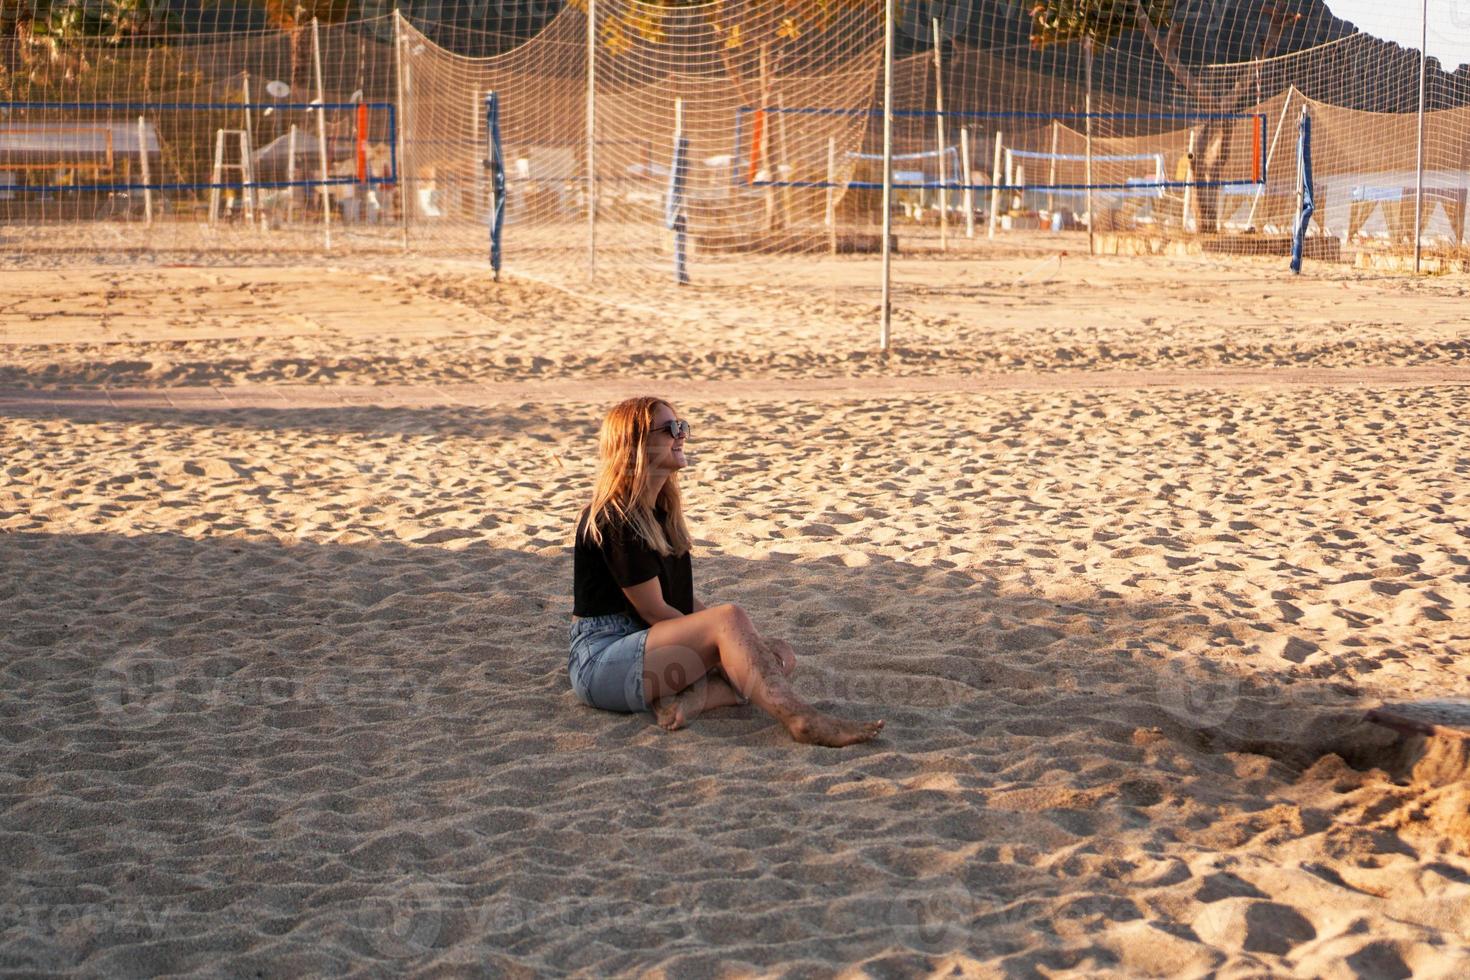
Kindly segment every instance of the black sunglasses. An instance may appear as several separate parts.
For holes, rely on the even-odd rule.
[[[652,427],[650,432],[667,432],[672,439],[688,438],[691,430],[690,424],[686,420],[676,419]]]

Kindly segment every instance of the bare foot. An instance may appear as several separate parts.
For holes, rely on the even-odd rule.
[[[651,707],[657,724],[669,731],[675,731],[691,723],[704,712],[719,707],[742,705],[748,702],[738,694],[728,682],[722,673],[716,670],[677,694],[659,700]]]
[[[675,731],[683,727],[687,724],[683,709],[682,694],[667,697],[659,700],[652,707],[656,723],[667,731]]]
[[[793,739],[801,743],[835,747],[842,747],[868,741],[878,736],[885,723],[881,720],[870,722],[851,722],[812,710],[793,714],[785,723]]]

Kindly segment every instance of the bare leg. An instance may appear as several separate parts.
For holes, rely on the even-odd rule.
[[[644,697],[651,704],[684,690],[717,666],[722,668],[733,690],[751,700],[782,723],[792,737],[799,742],[832,746],[845,746],[873,739],[881,730],[884,722],[850,722],[819,711],[799,698],[786,677],[784,659],[777,645],[762,640],[745,613],[738,606],[726,605],[657,623],[651,628],[645,651]]]
[[[670,731],[675,731],[692,722],[704,712],[715,708],[747,704],[748,700],[742,697],[731,686],[721,671],[717,668],[677,694],[667,696],[651,706],[658,725]]]
[[[783,674],[789,677],[794,671],[796,663],[796,655],[790,644],[783,640],[765,640],[780,661]]]
[[[675,731],[691,723],[703,713],[720,707],[745,705],[750,702],[733,688],[721,668],[717,667],[698,681],[676,694],[664,698],[651,706],[657,723],[668,731]],[[779,659],[783,675],[790,677],[795,667],[795,654],[789,644],[781,640],[768,640],[761,639]]]

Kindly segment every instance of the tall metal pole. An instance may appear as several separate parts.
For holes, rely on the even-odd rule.
[[[827,156],[827,171],[825,205],[825,223],[828,229],[829,253],[834,256],[837,254],[837,237],[835,207],[836,151],[836,136],[829,136]]]
[[[1197,230],[1197,222],[1191,222],[1192,211],[1194,204],[1194,196],[1193,192],[1195,179],[1194,161],[1197,149],[1198,130],[1191,127],[1188,138],[1186,157],[1187,168],[1186,177],[1186,183],[1184,188],[1181,221],[1181,231],[1188,233]]]
[[[588,231],[588,280],[595,280],[596,268],[596,136],[595,109],[596,0],[588,0],[587,20],[586,119],[586,188]]]
[[[961,127],[960,132],[961,143],[962,205],[965,214],[966,238],[974,238],[973,175],[968,127]]]
[[[880,350],[889,350],[891,321],[891,213],[893,174],[892,166],[893,82],[895,0],[885,0],[884,23],[884,85],[883,108],[883,154],[881,246],[882,262]]]
[[[1059,148],[1059,137],[1060,121],[1053,119],[1052,124],[1051,157],[1049,165],[1047,207],[1048,213],[1055,212],[1054,191],[1056,182],[1057,159]]]
[[[288,134],[287,183],[288,187],[287,200],[287,213],[286,222],[288,226],[294,226],[294,206],[296,185],[296,162],[298,133],[297,124],[291,123]]]
[[[244,118],[247,150],[241,162],[244,182],[242,189],[247,220],[253,222],[253,218],[259,211],[251,164],[248,154],[253,153],[256,145],[251,108],[250,74],[248,70],[243,72],[242,88],[244,103]]]
[[[137,129],[140,165],[140,171],[142,179],[146,222],[151,227],[153,223],[153,211],[150,169],[149,165],[145,118],[140,114],[137,121]]]
[[[1427,71],[1427,16],[1428,0],[1424,0],[1422,8],[1421,29],[1421,50],[1418,113],[1414,239],[1414,273],[1421,273],[1422,254],[1423,198],[1425,155],[1425,126]]]
[[[995,135],[992,172],[990,208],[987,237],[994,240],[999,217],[1003,173],[1001,168],[1004,150],[1003,139],[1003,131],[998,130]]]
[[[403,30],[403,18],[400,10],[396,6],[393,12],[394,20],[397,117],[394,138],[397,144],[397,157],[399,173],[397,179],[401,221],[401,246],[406,251],[409,246],[409,186],[405,176],[408,172],[406,153],[406,137],[407,121],[405,96],[406,92],[406,70],[404,59],[406,45]]]
[[[932,22],[936,92],[935,98],[938,165],[940,232],[941,250],[947,250],[948,230],[948,207],[944,105],[944,94],[941,53],[941,39],[939,19],[933,17]]]
[[[1092,106],[1093,47],[1091,38],[1085,38],[1084,43],[1086,75],[1085,116],[1085,149],[1086,217],[1088,229],[1089,256],[1095,255],[1095,219],[1093,199],[1093,152],[1092,133],[1093,129]]]
[[[327,183],[330,178],[325,126],[325,107],[324,86],[322,70],[318,19],[314,17],[312,21],[312,41],[317,93],[317,115],[318,145],[322,184],[320,188],[322,197],[324,246],[328,250],[332,249],[331,228],[331,213],[332,203],[331,186]]]

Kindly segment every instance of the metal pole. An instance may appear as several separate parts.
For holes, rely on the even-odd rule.
[[[770,233],[777,228],[779,211],[776,202],[776,193],[774,184],[780,180],[779,172],[773,164],[770,148],[772,143],[771,129],[775,122],[767,122],[767,109],[772,107],[771,84],[767,45],[761,45],[758,60],[760,104],[757,108],[757,132],[760,138],[755,141],[755,150],[762,166],[758,169],[753,167],[757,180],[762,169],[766,172],[764,196],[765,221],[764,230]]]
[[[965,213],[967,238],[974,238],[974,219],[972,186],[973,181],[971,161],[970,142],[967,128],[961,128],[960,133],[961,142],[962,184],[962,205]]]
[[[1303,157],[1299,151],[1298,158],[1295,205],[1294,220],[1298,220],[1302,210],[1305,194],[1305,173],[1302,167]],[[1301,116],[1304,121],[1308,113],[1308,107],[1304,104],[1301,109]]]
[[[1422,256],[1423,192],[1425,156],[1425,125],[1427,74],[1427,16],[1428,0],[1424,0],[1422,8],[1421,29],[1421,51],[1419,89],[1415,208],[1414,271],[1418,275],[1421,271]]]
[[[672,149],[670,168],[670,196],[675,194],[677,183],[677,169],[680,165],[680,143],[683,138],[683,98],[676,96],[674,100],[674,113]],[[672,220],[668,222],[671,230],[671,240],[674,256],[675,283],[683,282],[683,271],[682,256],[679,240],[680,233]],[[683,206],[671,200],[668,214],[673,219],[676,207]]]
[[[242,190],[247,221],[253,221],[253,217],[258,211],[258,204],[248,156],[256,144],[253,131],[253,122],[251,110],[250,79],[248,69],[243,74],[244,115],[246,148],[241,162],[244,184]]]
[[[1196,230],[1191,225],[1191,211],[1193,204],[1193,186],[1195,178],[1195,173],[1193,161],[1197,148],[1197,129],[1191,128],[1189,133],[1186,156],[1187,169],[1186,176],[1186,184],[1184,188],[1181,221],[1181,230],[1186,233]]]
[[[477,145],[484,146],[485,162],[488,173],[486,201],[488,205],[486,213],[490,229],[490,256],[493,271],[498,281],[498,269],[494,269],[495,259],[495,214],[498,203],[495,174],[495,167],[499,165],[490,131],[490,114],[497,109],[495,93],[484,96],[483,110],[486,116],[485,125],[487,131],[483,137],[479,136],[480,124],[476,121],[475,128]],[[480,98],[480,90],[476,88],[476,97]]]
[[[324,248],[330,250],[332,247],[331,230],[331,213],[332,203],[329,168],[329,162],[326,139],[324,82],[322,74],[318,19],[314,17],[312,21],[312,36],[314,67],[316,77],[317,99],[318,146],[322,185],[320,189],[323,207]]]
[[[214,164],[212,169],[210,195],[209,225],[213,226],[217,223],[221,196],[223,169],[223,157],[226,134],[226,129],[217,129],[216,134]]]
[[[940,27],[938,18],[933,18],[932,23],[936,88],[935,102],[936,108],[936,128],[937,136],[940,231],[941,250],[947,250],[948,230],[948,199],[946,183],[946,152],[944,110],[944,92],[942,68]]]
[[[1277,127],[1267,153],[1267,157],[1263,174],[1265,181],[1257,190],[1247,221],[1247,229],[1253,229],[1258,208],[1266,186],[1269,182],[1270,164],[1279,140],[1295,89],[1293,85],[1289,89]]]
[[[409,171],[406,153],[406,131],[407,127],[406,100],[406,67],[404,61],[406,41],[403,32],[403,18],[400,10],[396,7],[393,11],[394,18],[397,115],[394,138],[397,144],[397,157],[398,169],[397,180],[401,222],[401,246],[406,251],[409,246],[409,183],[405,177]]]
[[[829,246],[829,253],[835,256],[837,252],[837,237],[835,215],[836,142],[835,136],[828,139],[826,195],[825,208],[825,222],[828,228]]]
[[[1093,188],[1092,101],[1092,83],[1093,51],[1091,38],[1086,38],[1084,42],[1086,81],[1085,112],[1085,149],[1086,219],[1088,230],[1089,255],[1095,255],[1095,232]]]
[[[777,112],[776,123],[779,160],[775,171],[778,181],[783,182],[781,220],[783,228],[788,229],[792,226],[792,214],[793,210],[791,178],[795,174],[789,164],[789,147],[786,122],[787,114],[784,110],[784,94],[777,92],[774,101]]]
[[[1047,207],[1048,213],[1055,212],[1054,191],[1056,182],[1057,159],[1059,148],[1059,134],[1060,124],[1059,120],[1053,120],[1052,126],[1051,157],[1049,164]]]
[[[292,122],[288,134],[287,189],[287,226],[294,224],[294,210],[296,170],[297,136],[297,125]]]
[[[151,191],[151,182],[146,135],[146,129],[144,116],[140,115],[137,122],[140,164],[143,188],[146,222],[151,227],[153,220],[153,209]]]
[[[884,21],[884,44],[883,149],[881,241],[882,268],[881,297],[880,350],[889,350],[891,321],[891,214],[893,174],[892,168],[893,80],[895,0],[885,0]]]
[[[1003,134],[1001,130],[996,132],[992,172],[992,187],[987,238],[994,239],[998,221],[1001,195],[1003,142]]]
[[[596,35],[596,0],[588,0],[587,18],[586,119],[585,123],[586,157],[586,189],[588,229],[588,276],[590,281],[596,278],[596,124],[595,75]]]

